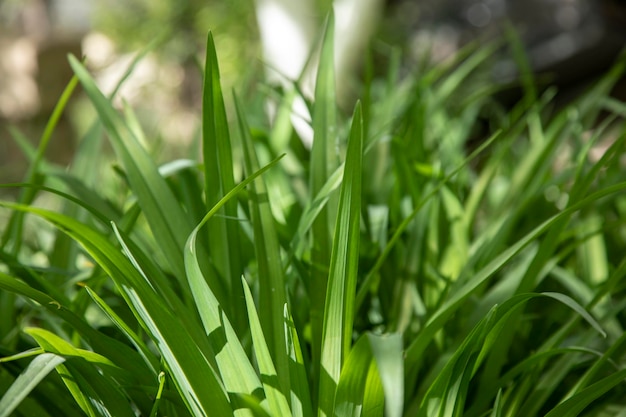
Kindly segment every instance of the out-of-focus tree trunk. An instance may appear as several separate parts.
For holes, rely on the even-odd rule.
[[[257,17],[264,57],[269,80],[287,89],[293,88],[292,81],[299,80],[303,93],[311,97],[314,91],[316,60],[308,60],[311,56],[315,57],[313,49],[320,34],[324,17],[315,12],[319,9],[315,0],[301,0],[297,2],[289,0],[257,0],[256,5]],[[336,0],[333,2],[335,17],[335,67],[336,71],[338,100],[342,102],[347,99],[354,70],[372,35],[382,14],[383,0]],[[294,116],[291,121],[306,145],[310,145],[312,138],[312,132],[306,121],[302,121],[302,116],[310,118],[303,101],[297,98],[294,102]]]

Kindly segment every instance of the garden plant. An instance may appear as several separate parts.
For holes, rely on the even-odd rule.
[[[626,416],[626,315],[626,180],[624,154],[626,105],[608,94],[626,66],[624,58],[582,95],[562,107],[554,103],[555,89],[539,89],[513,33],[510,42],[521,73],[522,99],[509,109],[496,100],[500,87],[484,77],[499,47],[470,45],[444,64],[421,66],[406,74],[394,53],[385,77],[376,76],[372,59],[366,67],[360,99],[349,113],[336,108],[332,16],[321,42],[315,96],[308,101],[314,138],[311,150],[306,148],[291,128],[291,96],[263,87],[250,96],[222,91],[216,47],[209,33],[205,63],[200,144],[189,151],[190,158],[159,163],[130,106],[114,107],[115,93],[105,98],[81,60],[68,57],[74,73],[37,147],[32,148],[16,129],[13,135],[31,161],[25,183],[2,185],[5,190],[19,190],[17,201],[1,200],[3,226],[0,255],[0,416],[390,416]],[[54,144],[54,126],[79,84],[98,115],[68,169],[46,162],[45,151]],[[260,101],[277,101],[276,120],[267,124]],[[113,163],[103,156],[110,147],[115,155]]]

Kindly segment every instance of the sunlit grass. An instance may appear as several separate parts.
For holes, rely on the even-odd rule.
[[[250,121],[262,120],[243,96],[222,93],[217,51],[208,35],[203,95],[202,159],[172,161],[160,167],[151,155],[130,108],[117,112],[78,59],[69,57],[75,75],[37,149],[27,149],[33,163],[24,184],[4,184],[23,192],[16,202],[0,201],[8,216],[0,253],[0,365],[0,415],[337,416],[605,416],[626,414],[625,391],[624,275],[626,271],[626,179],[624,175],[625,106],[607,95],[624,71],[624,59],[576,101],[557,111],[553,105],[554,90],[536,91],[530,73],[523,73],[525,96],[512,110],[501,107],[480,72],[490,65],[495,47],[469,47],[452,63],[422,70],[402,80],[393,65],[386,80],[366,77],[364,96],[347,115],[336,108],[332,30],[328,30],[322,42],[315,98],[311,103],[314,148],[305,150],[289,124],[267,129]],[[98,121],[83,140],[69,171],[44,161],[54,124],[78,82],[98,113]],[[108,140],[116,155],[115,167],[103,166],[102,141]],[[63,206],[57,211],[36,203],[44,195]],[[224,103],[232,103],[237,119],[229,125]],[[523,70],[525,57],[517,45],[515,57]],[[35,218],[48,226],[25,229]],[[115,194],[101,184],[121,184]],[[285,197],[278,206],[271,203],[277,193]]]

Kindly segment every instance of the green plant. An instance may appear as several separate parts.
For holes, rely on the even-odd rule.
[[[621,161],[626,132],[616,116],[626,114],[625,106],[606,95],[625,65],[624,59],[591,90],[561,112],[551,108],[551,90],[539,96],[527,82],[527,99],[507,112],[492,98],[493,87],[481,81],[479,67],[487,65],[494,48],[468,49],[452,64],[428,69],[407,80],[399,80],[394,66],[385,81],[366,77],[363,99],[346,120],[335,108],[332,29],[322,42],[317,88],[311,107],[315,137],[312,151],[305,150],[281,113],[273,127],[249,126],[249,108],[235,94],[238,136],[228,124],[212,35],[208,37],[203,103],[202,161],[180,160],[158,167],[141,144],[142,133],[129,107],[117,112],[78,60],[69,58],[75,74],[37,150],[25,148],[33,157],[29,177],[23,188],[19,202],[0,201],[11,212],[2,240],[0,283],[2,302],[1,330],[0,415],[109,415],[402,416],[535,416],[613,415],[624,412],[624,285],[625,198]],[[55,122],[77,82],[81,84],[100,117],[85,139],[69,172],[48,164],[42,159]],[[112,180],[95,177],[104,130],[119,161]],[[494,133],[467,156],[467,143],[485,114]],[[58,197],[64,207],[55,211],[33,203],[42,195]],[[614,138],[597,161],[589,156],[597,143]],[[53,228],[36,223],[35,241],[25,231],[41,218]],[[612,113],[594,127],[599,110]]]

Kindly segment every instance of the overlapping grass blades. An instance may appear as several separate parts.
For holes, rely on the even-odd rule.
[[[557,112],[552,108],[553,91],[535,90],[531,73],[524,74],[525,96],[514,109],[504,109],[491,95],[498,87],[483,83],[480,72],[494,57],[495,47],[466,49],[447,65],[431,67],[400,83],[395,73],[382,80],[368,78],[368,100],[356,104],[352,116],[337,111],[333,67],[333,16],[329,16],[322,43],[316,90],[311,106],[315,140],[310,153],[284,135],[286,118],[265,132],[248,113],[247,101],[234,95],[235,127],[229,127],[213,36],[208,36],[203,92],[203,161],[180,160],[159,167],[146,149],[141,128],[128,105],[119,113],[78,60],[70,58],[77,78],[93,104],[119,161],[115,198],[97,184],[109,184],[87,168],[98,164],[101,131],[97,123],[80,149],[78,166],[67,172],[45,161],[18,135],[33,162],[27,200],[0,203],[25,228],[32,215],[45,220],[68,239],[55,237],[49,246],[34,244],[8,226],[0,255],[0,287],[8,317],[1,317],[0,404],[18,415],[323,416],[556,416],[624,412],[624,305],[626,189],[622,159],[626,138],[624,106],[605,97],[625,68],[623,59],[583,97]],[[31,204],[35,195],[51,195],[67,204],[62,213]],[[269,200],[283,191],[299,196],[276,211]],[[478,132],[483,142],[471,153],[466,146]],[[31,235],[50,233],[40,223]],[[272,157],[285,151],[289,164]],[[611,115],[595,124],[601,109]],[[284,99],[289,109],[297,88]],[[598,144],[605,142],[602,155],[595,156]],[[517,61],[526,59],[517,44]]]
[[[0,416],[4,417],[8,417],[25,397],[29,395],[32,389],[49,373],[65,361],[64,357],[50,353],[42,353],[30,362],[24,371],[4,394],[0,402]]]
[[[250,185],[250,216],[253,229],[258,275],[260,320],[267,338],[269,352],[276,365],[279,386],[274,388],[279,389],[285,396],[289,396],[290,376],[287,352],[285,350],[287,343],[284,329],[283,312],[287,303],[286,292],[286,282],[283,271],[281,252],[268,199],[268,191],[262,177]],[[241,136],[243,144],[244,164],[247,172],[253,172],[257,170],[259,164],[247,121],[241,110],[241,105],[235,100]]]

